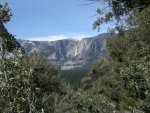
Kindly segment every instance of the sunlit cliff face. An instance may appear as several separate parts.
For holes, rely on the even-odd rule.
[[[32,53],[33,51],[37,51],[42,52],[43,56],[44,55],[52,62],[59,65],[60,66],[62,70],[66,70],[84,66],[85,65],[90,61],[88,60],[95,60],[98,58],[103,58],[106,54],[106,50],[105,45],[106,47],[106,40],[108,36],[109,38],[109,34],[102,34],[94,37],[86,38],[85,38],[81,40],[75,40],[69,39],[54,41],[29,41],[19,40],[20,43],[28,54]]]

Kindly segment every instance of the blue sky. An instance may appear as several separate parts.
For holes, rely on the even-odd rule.
[[[98,3],[89,5],[81,6],[80,5],[91,3],[85,0],[1,0],[4,2],[8,2],[12,12],[13,13],[13,17],[12,17],[10,22],[6,24],[6,26],[9,32],[17,36],[15,37],[19,39],[41,40],[55,40],[67,38],[73,38],[80,39],[84,37],[91,36],[93,36],[107,31],[106,27],[108,26],[104,25],[103,25],[100,32],[97,31],[92,29],[92,24],[96,18],[97,17],[92,17],[95,13],[96,8],[98,7],[102,7],[102,4]]]

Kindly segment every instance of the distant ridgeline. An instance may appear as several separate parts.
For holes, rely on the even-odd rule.
[[[61,70],[66,70],[79,69],[83,68],[84,69],[89,69],[90,65],[91,64],[97,59],[98,59],[102,58],[106,56],[106,41],[109,36],[110,38],[112,34],[106,33],[93,37],[83,38],[82,40],[64,39],[65,40],[51,41],[36,41],[22,40],[18,40],[18,41],[22,46],[25,50],[27,54],[29,54],[35,51],[37,51],[41,53],[52,62],[57,65],[60,69]]]

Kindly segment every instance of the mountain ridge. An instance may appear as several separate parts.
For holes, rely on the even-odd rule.
[[[38,41],[22,40],[18,40],[18,41],[25,50],[28,55],[34,51],[36,51],[40,52],[46,57],[53,63],[59,66],[61,70],[68,70],[76,68],[79,68],[85,65],[90,61],[105,57],[106,55],[106,42],[107,38],[111,37],[113,35],[109,33],[105,33],[92,37],[88,37],[84,38],[81,40],[68,39],[53,41]]]

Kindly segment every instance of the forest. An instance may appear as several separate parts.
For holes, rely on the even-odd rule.
[[[73,78],[69,78],[70,82],[66,82],[60,75],[59,71],[55,65],[54,65],[40,53],[34,52],[28,56],[17,41],[15,36],[8,32],[4,25],[11,19],[12,13],[7,3],[4,4],[0,3],[0,113],[150,113],[150,0],[88,0],[92,2],[105,2],[109,5],[103,9],[98,8],[96,11],[98,15],[97,20],[93,24],[93,29],[98,30],[101,25],[105,23],[114,22],[115,24],[115,28],[109,31],[117,34],[107,40],[107,56],[103,59],[98,60],[90,69],[87,74],[83,73],[82,78],[72,84]],[[78,72],[71,72],[72,76]]]

